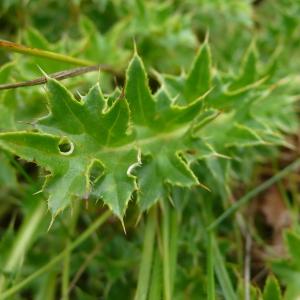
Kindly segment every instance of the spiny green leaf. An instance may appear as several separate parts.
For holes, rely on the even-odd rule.
[[[188,74],[186,80],[184,89],[184,93],[187,103],[193,102],[197,98],[207,92],[211,87],[211,55],[208,43],[206,41],[199,50],[191,69]]]
[[[46,117],[38,121],[37,125],[41,130],[52,133],[59,133],[68,136],[76,136],[76,139],[81,139],[77,136],[83,135],[88,143],[89,138],[93,140],[89,146],[92,146],[93,142],[99,143],[103,146],[111,146],[117,144],[122,144],[130,138],[126,133],[129,128],[129,109],[127,103],[124,99],[120,99],[114,103],[111,107],[104,110],[105,102],[98,86],[93,87],[90,91],[88,95],[84,98],[85,102],[80,102],[74,99],[72,95],[68,91],[55,81],[50,79],[48,83],[48,87],[50,94],[49,100],[51,113]]]
[[[54,80],[48,78],[49,102],[49,114],[37,121],[35,125],[39,133],[19,133],[1,134],[0,139],[0,146],[26,159],[35,161],[51,172],[45,184],[45,190],[49,192],[49,207],[54,214],[66,207],[74,196],[85,197],[92,194],[98,199],[102,199],[120,218],[124,215],[126,207],[134,191],[137,191],[138,201],[142,210],[147,209],[156,201],[165,195],[167,185],[185,187],[200,185],[190,166],[200,159],[207,159],[206,170],[219,175],[217,162],[209,158],[220,156],[214,149],[221,153],[226,152],[230,148],[235,149],[265,144],[275,140],[270,131],[257,125],[250,110],[259,92],[251,91],[257,86],[247,85],[233,92],[224,93],[222,87],[228,85],[226,78],[219,81],[220,86],[214,96],[218,94],[225,96],[214,100],[224,103],[216,105],[208,92],[211,82],[211,65],[208,44],[203,45],[188,76],[172,77],[163,77],[162,85],[156,94],[152,94],[148,84],[148,78],[142,61],[136,53],[130,62],[127,72],[125,91],[125,99],[118,91],[109,98],[104,97],[98,85],[94,86],[87,95],[78,100],[60,84]],[[215,107],[227,106],[230,112],[225,113],[214,121],[219,112]],[[216,177],[214,182],[220,182],[226,179]],[[222,194],[227,194],[223,189]]]
[[[169,97],[165,90],[160,89],[156,95],[155,100],[156,98],[156,110],[155,127],[160,131],[164,130],[168,131],[181,126],[184,124],[194,120],[196,116],[198,116],[201,111],[202,113],[203,103],[203,99],[206,95],[206,94],[201,98],[197,99],[193,102],[185,106],[180,106],[172,103],[172,101]]]
[[[114,65],[119,67],[124,64],[125,60],[127,62],[129,57],[129,53],[125,49],[120,47],[120,35],[124,33],[123,31],[119,32],[122,28],[115,28],[106,35],[101,33],[92,21],[85,16],[81,16],[79,24],[80,28],[81,34],[83,38],[81,42],[84,47],[84,52],[82,49],[78,49],[78,55],[83,56],[88,59],[95,62],[109,64]],[[76,41],[75,45],[79,43]]]
[[[287,244],[289,253],[292,257],[293,262],[297,265],[298,268],[300,268],[300,254],[298,250],[300,246],[300,236],[297,234],[291,231],[288,231],[285,236],[285,237]]]
[[[137,173],[141,208],[145,209],[149,207],[164,194],[164,185],[169,182],[171,185],[186,186],[198,185],[198,181],[185,161],[180,157],[187,149],[191,148],[194,141],[191,135],[187,134],[188,131],[196,117],[202,113],[202,99],[199,99],[185,106],[174,105],[166,92],[161,88],[157,94],[153,97],[147,84],[147,77],[141,59],[136,55],[130,64],[128,72],[129,76],[126,88],[126,96],[129,101],[130,108],[133,104],[141,109],[132,109],[132,120],[140,126],[136,127],[138,139],[146,141],[140,144],[141,154],[145,154],[151,158],[143,162]],[[143,115],[141,119],[135,119],[135,114]],[[151,111],[151,117],[146,117],[145,112]],[[149,193],[149,182],[152,182],[152,191]],[[153,183],[153,174],[156,177],[157,183]],[[141,104],[134,102],[138,98]],[[133,86],[135,81],[138,86]],[[135,91],[140,89],[140,93]],[[142,79],[137,78],[139,75]],[[132,72],[136,69],[136,73]]]
[[[10,187],[12,186],[16,186],[17,182],[16,173],[10,164],[8,159],[1,153],[0,154],[0,186],[6,186]]]
[[[282,300],[280,288],[279,284],[277,280],[274,276],[268,276],[264,289],[263,294],[263,300]]]
[[[0,138],[0,145],[5,149],[29,161],[36,161],[40,166],[46,167],[53,166],[53,168],[57,167],[61,164],[60,158],[63,159],[60,152],[59,147],[60,138],[55,136],[44,134],[39,133],[23,132],[17,132],[13,133],[1,133]]]
[[[202,47],[200,47],[193,63],[187,75],[181,74],[183,75],[177,76],[167,75],[161,76],[157,74],[159,78],[158,79],[165,85],[167,89],[170,93],[171,97],[176,99],[176,103],[179,105],[187,105],[192,103],[208,92],[211,88],[212,74],[211,60],[211,56],[210,49],[207,42],[205,42]]]
[[[28,160],[36,162],[51,172],[46,181],[45,188],[49,195],[49,207],[53,214],[57,213],[68,205],[73,196],[87,197],[91,190],[91,185],[89,181],[89,167],[95,160],[99,160],[103,166],[105,177],[94,191],[100,197],[112,208],[117,215],[121,217],[132,192],[135,188],[134,178],[126,173],[130,165],[135,163],[137,158],[137,151],[133,149],[122,149],[113,155],[112,147],[121,146],[133,139],[127,134],[129,118],[128,105],[124,99],[117,100],[110,109],[103,110],[104,104],[103,97],[98,87],[94,87],[84,99],[85,102],[78,102],[64,87],[50,78],[48,82],[50,115],[37,121],[37,128],[49,134],[23,132],[7,134],[2,134],[0,138],[0,144],[6,149]],[[107,183],[112,183],[109,189]],[[126,157],[125,163],[121,161]],[[118,189],[115,188],[118,182]],[[104,187],[99,190],[99,186]]]
[[[251,44],[244,57],[241,68],[240,73],[237,79],[230,85],[229,90],[233,91],[245,86],[251,84],[256,81],[257,77],[257,68],[256,70],[257,64],[257,55],[255,49],[255,45]]]
[[[199,184],[197,179],[189,167],[190,162],[197,159],[197,155],[189,154],[189,163],[184,157],[195,144],[196,137],[189,133],[202,110],[201,98],[185,106],[174,105],[166,93],[162,93],[155,98],[151,93],[147,81],[147,77],[141,59],[135,54],[128,68],[125,92],[129,105],[125,99],[119,98],[109,103],[104,97],[98,85],[94,86],[79,102],[58,82],[49,78],[47,86],[49,93],[49,114],[34,123],[40,132],[23,132],[0,134],[0,145],[5,149],[25,159],[36,162],[50,172],[45,183],[45,189],[49,194],[48,206],[54,215],[66,207],[74,196],[85,197],[92,193],[96,198],[103,200],[121,219],[134,190],[138,190],[141,208],[146,210],[160,197],[165,193],[165,185],[191,186]],[[153,182],[152,174],[156,174],[156,184],[152,186],[153,192],[148,192],[149,183]],[[140,154],[150,157],[150,161],[140,161]],[[138,165],[137,179],[133,174]]]
[[[141,60],[136,53],[131,61],[127,71],[127,75],[125,93],[127,99],[132,113],[132,121],[137,125],[148,126],[154,121],[155,115],[155,103],[148,85],[147,79],[143,64]]]
[[[174,186],[183,186],[190,187],[198,184],[198,180],[189,168],[178,155],[170,153],[163,153],[168,149],[161,149],[161,151],[151,158],[145,159],[137,172],[139,180],[140,206],[142,210],[148,209],[152,205],[165,194],[165,184],[169,183]]]
[[[137,174],[139,178],[139,190],[140,206],[142,210],[146,210],[154,203],[159,199],[163,198],[164,192],[164,184],[159,177],[159,171],[155,161],[151,157],[147,159],[149,160],[144,159],[144,166],[138,170]]]

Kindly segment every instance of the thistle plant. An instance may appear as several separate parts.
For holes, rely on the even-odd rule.
[[[294,33],[299,26],[295,7],[289,10],[283,0],[276,6],[270,5],[271,10],[280,14],[276,20],[278,27],[283,26],[290,39],[290,46],[282,50],[282,43],[271,53],[266,38],[274,44],[281,36],[260,18],[256,21],[264,24],[265,36],[249,34],[255,27],[252,11],[259,16],[267,9],[246,3],[238,5],[233,1],[223,4],[207,1],[201,3],[191,0],[177,6],[176,1],[158,2],[130,1],[126,4],[105,0],[100,6],[74,1],[70,5],[77,21],[75,30],[66,31],[66,36],[58,36],[54,25],[41,24],[41,32],[33,27],[21,31],[14,41],[0,40],[0,46],[6,53],[0,71],[0,215],[4,220],[5,231],[1,226],[0,253],[0,299],[26,299],[27,295],[36,299],[134,299],[138,300],[207,299],[282,299],[281,283],[287,287],[286,299],[296,299],[296,279],[289,283],[286,278],[292,276],[285,266],[289,263],[298,273],[297,256],[293,249],[298,242],[296,224],[285,236],[292,262],[283,259],[269,264],[266,278],[255,285],[250,263],[253,244],[266,245],[251,222],[252,215],[243,213],[249,202],[276,184],[283,190],[281,180],[299,169],[300,161],[296,159],[262,181],[258,170],[263,164],[280,162],[280,153],[295,152],[295,144],[289,137],[297,135],[298,127],[297,103],[298,79],[287,59],[289,53],[299,61]],[[26,10],[11,3],[2,11],[5,21],[10,22],[10,10],[22,11],[33,25],[40,22],[38,16],[29,13],[41,8],[38,0]],[[57,19],[65,20],[65,12],[56,2]],[[225,27],[227,37],[232,44],[226,44],[219,36]],[[93,11],[104,18],[91,21],[80,9],[93,19]],[[228,23],[219,22],[214,16],[213,11]],[[54,18],[54,12],[49,5],[47,13]],[[237,36],[236,32],[245,32],[244,36]],[[284,72],[283,63],[291,72]],[[50,33],[51,42],[44,36]],[[201,6],[203,11],[192,10]]]

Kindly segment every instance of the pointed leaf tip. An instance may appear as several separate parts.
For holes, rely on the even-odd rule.
[[[138,53],[136,41],[133,37],[133,46],[134,56],[138,56]]]
[[[212,72],[211,61],[211,54],[209,45],[206,41],[199,49],[197,55],[187,76],[184,90],[184,94],[187,103],[190,103],[201,96],[208,91],[211,87]]]
[[[271,275],[269,275],[266,282],[263,292],[263,300],[282,300],[282,298],[279,284],[275,276]]]
[[[151,126],[155,116],[155,102],[150,90],[148,83],[148,78],[145,70],[144,65],[140,57],[136,53],[131,61],[127,70],[126,78],[125,95],[127,100],[132,114],[132,118],[133,122],[137,125],[147,126]]]

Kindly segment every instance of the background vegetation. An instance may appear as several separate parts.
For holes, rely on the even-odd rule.
[[[0,299],[87,299],[166,299],[233,299],[295,300],[300,297],[299,169],[299,136],[300,4],[299,0],[221,1],[217,0],[155,1],[127,0],[62,1],[48,0],[2,0],[0,4],[0,39],[43,50],[33,53],[27,48],[9,47],[1,41],[0,46],[0,149]],[[84,174],[79,172],[82,165],[86,168],[92,151],[91,137],[101,123],[110,131],[105,145],[112,148],[137,143],[134,159],[131,154],[94,154],[104,165],[93,164]],[[1,84],[25,82],[60,71],[99,64],[101,69],[63,80],[64,87],[52,79],[45,85],[6,89]],[[69,174],[65,168],[73,154],[67,155],[75,144],[74,170]],[[88,108],[86,102],[101,106],[97,116],[83,110]],[[88,173],[90,185],[88,193],[80,186]],[[115,185],[108,181],[107,170],[113,175]],[[128,179],[128,167],[137,180]],[[128,140],[128,127],[136,135]],[[94,92],[102,102],[93,103]],[[78,118],[84,125],[83,133],[77,123]],[[90,90],[98,81],[103,95],[97,87]],[[124,118],[115,117],[119,111]],[[59,146],[54,152],[52,143]],[[45,177],[51,178],[45,186]],[[143,143],[147,138],[154,142]]]

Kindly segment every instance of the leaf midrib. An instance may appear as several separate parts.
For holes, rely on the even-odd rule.
[[[105,154],[110,153],[123,152],[127,150],[131,150],[134,148],[141,148],[146,145],[164,140],[169,140],[183,135],[190,127],[190,125],[186,125],[176,130],[166,133],[159,134],[150,136],[146,138],[138,139],[136,139],[129,143],[121,146],[115,147],[108,147],[101,144],[97,143],[101,148],[101,149],[96,151],[92,151],[87,155],[89,156],[93,154],[98,155],[102,153]],[[73,136],[75,141],[77,135],[70,136],[71,141]],[[78,153],[79,156],[83,154]],[[75,152],[76,150],[76,144],[75,146]]]

